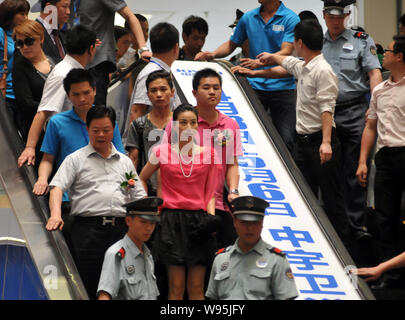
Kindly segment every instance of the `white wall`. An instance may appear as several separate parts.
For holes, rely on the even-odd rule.
[[[218,46],[229,39],[231,32],[231,28],[227,27],[235,20],[235,12],[237,8],[245,12],[259,6],[258,2],[253,0],[153,0],[125,0],[132,11],[137,12],[151,16],[149,23],[152,26],[159,22],[166,21],[171,23],[177,27],[181,33],[182,24],[185,18],[191,14],[200,16],[207,20],[210,28],[206,43],[203,50],[213,50]],[[311,10],[316,14],[321,24],[325,28],[324,22],[322,16],[323,1],[319,0],[283,0],[284,4],[298,14],[303,10]]]

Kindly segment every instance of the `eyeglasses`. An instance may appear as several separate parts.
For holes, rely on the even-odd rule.
[[[395,53],[395,51],[390,49],[384,49],[384,53],[389,52]]]
[[[32,46],[34,43],[36,39],[35,39],[31,37],[28,37],[23,40],[16,40],[15,43],[15,47],[18,49],[20,49],[24,47],[24,45],[27,46]]]

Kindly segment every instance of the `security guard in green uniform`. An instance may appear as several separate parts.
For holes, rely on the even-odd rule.
[[[345,20],[351,13],[346,7],[356,2],[356,0],[323,0],[324,4],[324,18],[328,29],[326,33],[322,52],[325,58],[332,67],[338,78],[339,90],[334,117],[336,125],[336,132],[342,148],[343,171],[342,176],[344,188],[345,206],[350,222],[354,239],[359,239],[369,235],[365,226],[365,213],[367,197],[367,190],[359,185],[356,180],[356,171],[360,152],[361,138],[365,123],[365,114],[368,108],[368,101],[367,96],[382,79],[376,46],[372,38],[366,33],[345,28]]]
[[[134,201],[124,205],[127,210],[126,222],[128,226],[128,231],[124,238],[111,246],[106,252],[98,287],[97,294],[99,300],[156,300],[159,293],[154,272],[154,262],[150,251],[144,242],[148,241],[159,219],[158,207],[163,203],[163,199],[156,197],[150,197]]]
[[[208,288],[205,295],[210,299],[229,300],[280,300],[295,299],[298,294],[291,268],[283,252],[263,241],[261,237],[265,209],[269,206],[265,200],[252,196],[240,196],[231,202],[234,219],[234,224],[238,237],[234,245],[218,251],[212,266]]]

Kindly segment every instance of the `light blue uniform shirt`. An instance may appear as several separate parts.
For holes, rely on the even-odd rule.
[[[246,253],[243,252],[238,248],[238,238],[233,246],[226,248],[224,252],[217,255],[214,260],[211,272],[206,296],[212,299],[227,300],[283,300],[296,298],[298,293],[290,266],[285,256],[271,251],[273,247],[260,239],[256,245]]]
[[[249,57],[255,59],[257,55],[263,52],[275,53],[279,51],[283,42],[288,42],[292,43],[294,40],[294,28],[300,21],[298,15],[286,7],[281,3],[280,7],[272,18],[266,24],[260,14],[261,7],[255,9],[245,13],[238,23],[230,40],[238,45],[242,45],[245,40],[249,39]],[[267,91],[288,90],[295,89],[295,81],[293,77],[279,79],[255,78],[248,78],[248,79],[253,88],[257,90]],[[262,70],[267,68],[258,68]]]
[[[103,291],[108,293],[113,300],[156,300],[159,293],[154,272],[154,263],[150,251],[144,243],[143,248],[143,254],[129,237],[126,234],[125,237],[111,246],[106,252],[101,273],[97,292]],[[125,256],[121,257],[117,255],[122,247],[125,251]]]
[[[367,73],[372,70],[381,68],[380,62],[376,53],[376,47],[373,40],[369,35],[366,40],[359,37],[355,37],[356,31],[347,29],[333,41],[327,31],[324,38],[324,43],[322,52],[325,58],[331,66],[338,78],[339,88],[339,93],[336,101],[340,103],[361,97],[370,91]]]
[[[56,163],[56,169],[58,168],[66,157],[77,150],[88,145],[89,141],[88,133],[86,127],[86,123],[82,121],[73,108],[72,110],[56,114],[50,118],[45,133],[41,148],[41,152],[44,152],[54,156]],[[117,124],[115,126],[113,140],[112,142],[118,151],[124,154],[126,153],[123,146]],[[70,201],[66,191],[63,196],[63,201]]]

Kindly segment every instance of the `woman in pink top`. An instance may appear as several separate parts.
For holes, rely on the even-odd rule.
[[[174,129],[178,132],[173,134],[172,144],[160,144],[153,149],[148,161],[139,176],[145,188],[147,188],[146,182],[156,170],[160,169],[161,190],[163,202],[161,214],[161,221],[156,230],[153,246],[153,254],[155,259],[167,267],[169,286],[168,300],[183,300],[186,284],[189,300],[204,300],[204,283],[206,267],[212,260],[215,247],[213,233],[218,222],[215,216],[215,191],[220,170],[220,161],[215,161],[215,153],[211,147],[204,147],[194,143],[193,138],[197,131],[198,123],[198,115],[196,109],[190,105],[184,104],[176,108],[173,113]]]

